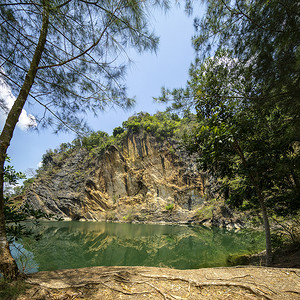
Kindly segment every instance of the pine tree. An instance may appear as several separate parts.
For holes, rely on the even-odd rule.
[[[3,187],[4,165],[7,150],[13,135],[14,130],[25,103],[29,102],[41,105],[42,111],[36,118],[40,126],[52,125],[56,130],[67,129],[78,131],[85,126],[79,115],[88,111],[96,112],[108,105],[130,106],[134,101],[126,96],[126,88],[121,80],[125,70],[125,64],[126,48],[133,47],[139,51],[150,50],[156,50],[158,39],[148,28],[148,15],[154,4],[163,7],[168,7],[168,1],[109,0],[105,1],[69,0],[30,0],[26,1],[2,0],[0,6],[0,77],[11,87],[13,92],[17,97],[7,116],[0,138],[0,270],[4,277],[11,279],[18,277],[19,272],[10,252],[5,230]],[[8,112],[3,98],[0,107]]]

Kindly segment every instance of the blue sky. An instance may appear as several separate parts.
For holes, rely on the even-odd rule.
[[[190,64],[194,58],[194,51],[191,44],[191,38],[194,34],[193,21],[193,17],[186,16],[182,9],[177,8],[173,8],[166,14],[156,11],[152,19],[152,24],[156,33],[160,38],[160,42],[157,54],[153,53],[149,53],[135,54],[131,55],[133,62],[129,67],[127,72],[126,83],[128,87],[128,96],[136,96],[136,104],[132,109],[125,111],[119,108],[112,109],[99,113],[98,117],[88,116],[87,120],[91,128],[96,131],[99,130],[105,131],[111,134],[114,128],[121,125],[130,116],[137,112],[142,111],[152,113],[166,109],[164,105],[154,102],[153,97],[159,96],[161,87],[173,88],[184,87],[188,77],[188,71]],[[51,129],[42,129],[38,132],[31,130],[24,130],[17,126],[8,153],[12,160],[10,164],[14,165],[16,170],[24,172],[30,168],[36,169],[43,155],[47,149],[54,149],[64,142],[71,142],[76,136],[72,133],[67,134],[63,133],[56,135],[51,132]],[[26,110],[28,114],[33,113],[33,107],[27,106]],[[194,14],[199,16],[200,9],[195,8]]]

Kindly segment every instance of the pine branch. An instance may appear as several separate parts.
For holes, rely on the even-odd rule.
[[[119,6],[118,4],[117,7],[112,14],[104,29],[97,40],[89,47],[85,50],[77,55],[69,59],[59,63],[46,66],[42,66],[38,67],[38,69],[42,69],[51,68],[55,67],[62,66],[79,58],[83,56],[89,52],[93,49],[98,45],[109,27],[112,23],[115,16],[115,14],[119,8]],[[119,4],[122,2],[120,0]]]

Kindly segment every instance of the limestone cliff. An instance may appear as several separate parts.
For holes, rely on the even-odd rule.
[[[203,207],[207,207],[208,200],[216,197],[213,180],[207,175],[197,170],[195,158],[187,154],[175,141],[170,139],[158,142],[156,138],[144,131],[134,134],[129,132],[118,146],[110,145],[100,156],[91,158],[88,151],[82,147],[68,155],[54,156],[49,168],[39,175],[24,196],[27,203],[48,213],[52,213],[65,219],[105,221],[103,220],[135,222],[172,222],[183,223],[197,221],[204,221],[214,222],[213,214],[215,209],[211,208],[211,215],[209,219],[199,213]],[[231,215],[226,222],[230,223]]]

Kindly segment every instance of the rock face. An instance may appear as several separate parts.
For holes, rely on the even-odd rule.
[[[100,157],[91,159],[87,150],[82,148],[66,158],[61,157],[59,161],[54,161],[51,169],[39,175],[25,195],[25,201],[35,208],[54,214],[65,219],[81,220],[141,222],[171,222],[182,223],[198,221],[197,214],[201,208],[207,204],[207,200],[216,196],[213,190],[214,185],[212,180],[205,174],[200,174],[196,167],[196,160],[185,152],[173,141],[158,142],[153,136],[141,132],[137,134],[128,134],[120,146],[110,146]],[[212,218],[204,220],[214,222],[212,213]]]

